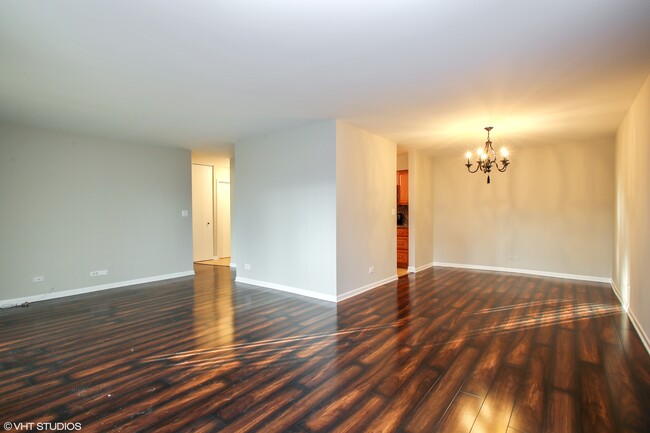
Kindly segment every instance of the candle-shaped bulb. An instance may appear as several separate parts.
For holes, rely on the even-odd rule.
[[[507,158],[508,156],[508,150],[505,148],[501,148],[501,153],[504,158]]]

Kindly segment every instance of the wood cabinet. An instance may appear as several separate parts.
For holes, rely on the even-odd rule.
[[[397,267],[402,268],[408,268],[408,254],[409,256],[408,247],[408,227],[397,227]]]
[[[397,205],[408,205],[408,170],[397,170]]]

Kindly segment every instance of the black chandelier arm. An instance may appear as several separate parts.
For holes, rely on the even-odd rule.
[[[502,166],[503,167],[499,167],[499,165],[497,161],[494,162],[499,172],[505,172],[507,168],[510,163],[509,160],[505,159],[501,160]]]
[[[471,170],[472,164],[468,163],[465,164],[465,165],[467,168],[469,173],[475,173],[479,170],[480,166],[477,162],[476,167],[474,170]]]

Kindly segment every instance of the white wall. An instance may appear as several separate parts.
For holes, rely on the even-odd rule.
[[[231,225],[231,241],[230,250],[231,256],[230,261],[230,265],[233,269],[237,267],[236,259],[237,255],[236,250],[237,246],[236,239],[238,217],[236,213],[237,209],[235,203],[237,198],[236,193],[236,162],[234,156],[230,158],[230,182],[231,186],[230,203]]]
[[[385,139],[343,122],[336,121],[336,232],[337,294],[340,299],[396,278],[396,216],[392,215],[392,211],[395,207],[396,187],[395,183],[396,161],[396,144]],[[369,273],[369,267],[374,267],[374,273]]]
[[[233,204],[237,220],[233,228],[233,260],[237,265],[237,280],[306,294],[332,300],[336,299],[336,122],[328,121],[284,132],[236,143],[235,150],[236,169],[234,173]],[[246,264],[250,265],[250,271],[245,268]]]
[[[408,153],[409,187],[409,270],[413,272],[424,269],[433,265],[433,162],[430,156],[420,151],[412,151]]]
[[[191,210],[190,153],[185,150],[104,140],[83,136],[6,125],[0,125],[0,201],[2,208],[0,223],[0,299],[6,300],[40,295],[52,290],[55,295],[60,292],[145,279],[192,273],[192,250],[191,217],[181,218],[181,210]],[[107,276],[89,277],[90,270],[109,270]],[[32,283],[33,276],[45,276],[45,282]]]
[[[492,184],[486,184],[485,174],[468,174],[463,155],[434,158],[434,225],[434,260],[438,262],[520,269],[590,277],[607,280],[611,277],[614,213],[614,144],[612,139],[598,142],[549,144],[544,146],[518,147],[511,151],[511,164],[506,173],[492,173]]]
[[[648,336],[650,332],[650,283],[647,278],[648,272],[647,267],[650,262],[650,174],[647,169],[647,163],[650,159],[650,76],[649,76],[618,130],[616,138],[616,202],[615,247],[613,281],[625,306],[629,306],[629,312],[644,337],[646,345],[650,351]]]

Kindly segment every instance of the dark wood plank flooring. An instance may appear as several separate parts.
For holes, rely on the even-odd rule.
[[[79,422],[83,431],[368,432],[458,432],[487,433],[650,432],[650,357],[608,285],[595,283],[499,273],[433,268],[414,274],[336,305],[234,282],[230,268],[196,265],[196,277],[41,302],[0,312],[0,423]]]

